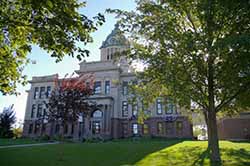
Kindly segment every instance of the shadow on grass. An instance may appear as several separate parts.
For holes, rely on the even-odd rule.
[[[238,165],[236,166],[249,166],[250,164],[250,150],[247,151],[246,149],[241,149],[243,148],[238,149],[228,148],[228,149],[224,150],[226,149],[223,150],[223,155],[230,156],[230,157],[227,162],[232,164],[233,165],[235,160],[236,161],[238,162],[234,164],[236,164]]]
[[[224,165],[229,166],[249,166],[250,164],[250,151],[245,149],[221,148],[221,151],[222,163],[212,163],[209,158],[209,150],[205,147],[207,146],[199,146],[195,145],[191,146],[184,142],[176,145],[151,154],[147,156],[138,162],[137,161],[136,165],[141,166],[152,166],[150,165],[159,166],[172,166],[176,165],[181,166],[215,166],[220,166]]]

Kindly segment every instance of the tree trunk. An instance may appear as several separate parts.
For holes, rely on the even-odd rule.
[[[217,165],[217,162],[219,165],[221,161],[219,149],[219,143],[217,129],[216,117],[215,104],[214,85],[214,58],[211,54],[208,58],[208,108],[207,115],[208,125],[208,129],[209,137],[208,135],[209,140],[208,142],[209,146],[210,158],[212,165]]]
[[[208,116],[208,112],[209,111],[205,110],[203,112],[206,124],[207,128],[208,142],[208,149],[210,149],[210,146],[211,142],[210,144],[211,137],[210,139],[211,135],[210,126],[208,123],[209,123]]]
[[[221,162],[219,147],[219,143],[218,134],[217,128],[216,115],[215,111],[212,111],[208,113],[208,129],[210,133],[209,140],[210,159],[212,163],[216,164]]]
[[[85,139],[89,139],[91,137],[90,124],[90,118],[91,117],[87,116],[86,117],[84,120],[85,133],[84,134]]]

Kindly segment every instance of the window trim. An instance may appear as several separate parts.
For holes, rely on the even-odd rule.
[[[31,113],[31,118],[34,118],[36,114],[36,104],[32,104]]]
[[[102,111],[98,109],[99,110],[95,110],[92,115],[92,118],[103,118],[103,112]],[[95,112],[96,113],[99,112],[101,116],[94,116]]]
[[[157,122],[157,134],[162,135],[164,134],[164,131],[163,122]],[[161,126],[161,127],[160,128],[160,126]]]
[[[132,116],[138,116],[138,103],[134,103],[133,105],[132,103]],[[136,108],[136,109],[135,110],[135,108]]]
[[[37,107],[37,112],[36,117],[38,118],[42,117],[43,111],[43,104],[38,104]]]
[[[122,116],[124,117],[128,117],[128,102],[126,101],[122,101]],[[126,108],[126,109],[125,110],[125,108]],[[125,113],[126,113],[126,114],[125,115]]]
[[[102,92],[102,82],[100,81],[95,81],[94,84],[94,94],[101,94]],[[97,87],[100,88],[98,92],[96,92],[96,90],[97,86],[96,88],[97,83],[99,83],[101,84]]]
[[[110,94],[111,86],[111,81],[110,80],[106,80],[105,83],[105,92],[106,96],[108,94]]]
[[[33,125],[34,126],[32,122],[30,125],[29,123],[29,128],[28,133],[31,134],[33,133],[33,127],[34,129]]]
[[[39,97],[40,99],[44,99],[46,96],[46,87],[42,86],[43,87],[40,87]]]
[[[132,134],[134,135],[138,135],[139,133],[139,127],[138,123],[132,123]],[[134,128],[135,130],[134,126],[137,126],[136,129],[137,132],[135,134],[134,130],[135,132]]]
[[[128,81],[123,81],[122,86],[122,92],[123,96],[129,95],[128,94]]]
[[[46,98],[49,98],[51,95],[52,90],[51,86],[47,86],[46,91]]]
[[[156,98],[156,111],[157,115],[162,115],[163,113],[163,106],[162,99],[158,98],[157,100]],[[158,107],[159,106],[161,107]],[[159,110],[159,108],[160,108],[160,109]]]
[[[35,87],[34,90],[33,99],[38,99],[39,97],[39,87]]]
[[[93,121],[92,124],[92,133],[95,134],[101,134],[101,122],[99,121]],[[99,129],[97,130],[96,126],[99,126]],[[99,125],[96,125],[97,124]],[[96,132],[97,131],[99,132]]]

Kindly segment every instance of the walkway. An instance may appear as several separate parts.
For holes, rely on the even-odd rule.
[[[49,143],[43,143],[29,144],[14,145],[12,145],[0,146],[0,149],[8,148],[12,148],[25,147],[40,146],[49,145],[58,144],[61,142],[51,142]]]

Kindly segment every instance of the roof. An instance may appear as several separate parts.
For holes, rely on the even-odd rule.
[[[129,46],[129,43],[125,36],[124,36],[122,32],[119,28],[119,25],[117,24],[115,24],[115,28],[112,31],[107,37],[105,41],[103,42],[101,47],[99,48],[106,48],[112,46]]]

